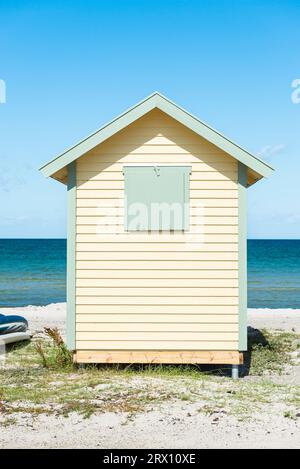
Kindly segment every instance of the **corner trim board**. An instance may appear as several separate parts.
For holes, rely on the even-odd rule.
[[[239,294],[239,351],[247,351],[247,168],[244,164],[239,162],[238,165],[238,260],[239,272],[238,276]]]
[[[75,297],[75,276],[76,264],[75,260],[76,238],[76,161],[74,161],[68,165],[68,174],[67,197],[67,346],[69,350],[75,350],[75,310],[76,306]]]

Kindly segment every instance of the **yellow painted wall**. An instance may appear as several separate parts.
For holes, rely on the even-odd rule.
[[[238,206],[237,161],[160,111],[154,110],[77,160],[76,286],[76,350],[114,350],[118,349],[133,350],[238,350]],[[122,170],[124,163],[145,163],[191,165],[192,171],[190,178],[190,231],[183,233],[125,233],[123,212],[124,202],[124,180]]]

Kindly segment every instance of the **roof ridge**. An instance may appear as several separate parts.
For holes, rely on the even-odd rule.
[[[90,150],[115,134],[155,108],[157,108],[184,125],[199,135],[224,151],[262,176],[267,176],[274,170],[271,166],[228,138],[224,135],[181,107],[158,91],[156,91],[151,94],[105,124],[97,130],[64,151],[49,162],[43,165],[39,170],[46,176],[51,176],[58,171]]]

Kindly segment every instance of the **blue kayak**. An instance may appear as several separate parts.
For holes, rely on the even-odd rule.
[[[26,332],[28,328],[28,323],[26,319],[24,317],[15,315],[10,315],[8,316],[0,314],[0,336],[13,333]]]

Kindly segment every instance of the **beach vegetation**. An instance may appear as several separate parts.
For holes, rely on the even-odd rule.
[[[248,342],[248,351],[249,369],[250,375],[260,375],[273,373],[282,374],[284,371],[286,366],[293,363],[292,352],[299,348],[300,338],[298,334],[282,331],[271,331],[263,330],[256,334],[250,334]]]
[[[46,343],[46,344],[39,340],[34,343],[34,347],[37,353],[40,357],[42,362],[43,367],[48,368],[64,368],[64,367],[68,368],[72,367],[72,354],[67,348],[61,335],[57,328],[49,328],[45,327],[44,330],[45,336],[52,340],[52,344]]]
[[[262,409],[279,405],[286,417],[298,415],[299,409],[299,386],[280,384],[272,379],[272,376],[278,377],[288,367],[293,365],[293,354],[298,347],[299,337],[296,333],[274,332],[263,331],[263,340],[252,337],[249,350],[250,360],[243,379],[233,381],[229,376],[230,369],[213,367],[152,365],[88,365],[82,368],[75,365],[58,331],[47,329],[42,337],[38,336],[29,342],[12,346],[9,350],[5,365],[0,368],[0,423],[7,426],[19,414],[34,418],[41,414],[61,415],[66,417],[74,412],[85,418],[89,418],[95,413],[115,412],[122,413],[131,419],[138,413],[161,406],[166,403],[182,403],[195,411],[204,413],[217,421],[225,416],[233,416],[239,420],[258,418]]]

